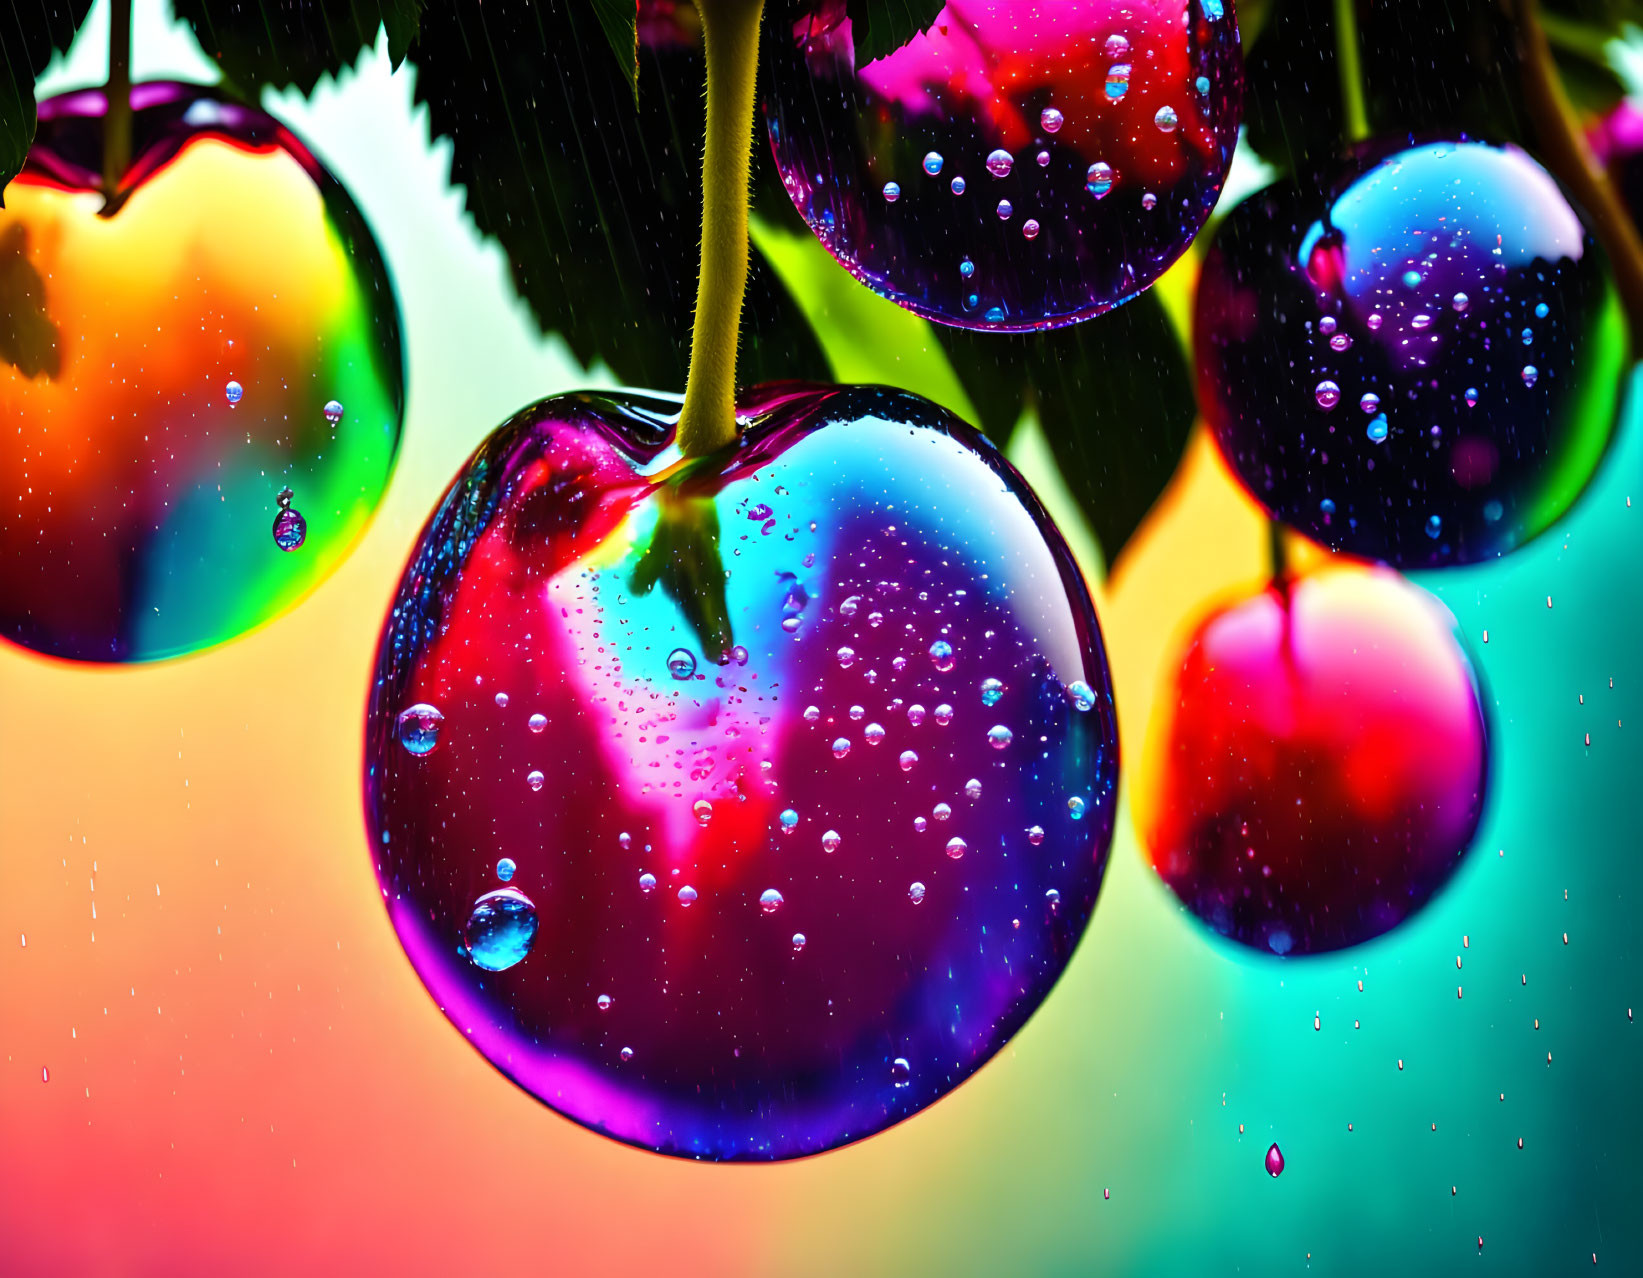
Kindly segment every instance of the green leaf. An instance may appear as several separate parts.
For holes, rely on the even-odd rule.
[[[855,61],[858,67],[895,52],[919,34],[929,30],[944,7],[945,0],[847,0],[846,11],[851,22]]]
[[[34,137],[36,121],[35,79],[44,71],[54,51],[66,51],[91,7],[91,0],[22,0],[0,8],[0,189],[21,170]]]
[[[1156,294],[1149,292],[1107,314],[1076,326],[1038,335],[1009,337],[944,328],[941,335],[989,436],[1005,441],[1025,410],[1032,407],[1066,485],[1096,535],[1107,563],[1112,564],[1173,476],[1195,420],[1193,384],[1181,344]]]
[[[465,188],[467,208],[481,231],[501,242],[517,288],[545,332],[559,333],[584,365],[601,359],[625,384],[681,389],[687,368],[699,253],[705,69],[701,53],[682,29],[662,47],[640,46],[646,88],[636,112],[628,84],[605,56],[587,57],[605,41],[584,0],[440,0],[425,7],[417,50],[416,97],[427,106],[432,132],[452,142],[452,182]],[[755,250],[742,317],[739,371],[744,384],[786,378],[828,379],[827,365],[808,322]]]
[[[638,18],[639,0],[591,0],[597,19],[607,38],[633,94],[635,106],[638,102],[639,47]]]
[[[173,0],[175,16],[187,21],[205,53],[219,63],[225,78],[253,99],[263,86],[281,89],[292,87],[309,94],[322,76],[353,66],[362,52],[375,46],[379,30],[386,29],[391,60],[397,68],[417,38],[425,0]]]

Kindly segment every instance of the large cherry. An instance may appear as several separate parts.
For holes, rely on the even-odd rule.
[[[1196,338],[1201,405],[1223,453],[1251,492],[1275,517],[1333,548],[1411,568],[1471,562],[1504,554],[1545,529],[1568,509],[1595,471],[1612,430],[1626,358],[1626,326],[1604,257],[1551,176],[1519,148],[1463,140],[1367,145],[1337,171],[1285,180],[1246,200],[1222,223],[1205,263],[1197,299]]]
[[[929,402],[894,390],[793,386],[745,393],[741,442],[720,453],[681,462],[672,440],[678,403],[639,395],[558,397],[521,412],[477,450],[422,534],[381,640],[367,726],[366,803],[372,850],[393,926],[439,1006],[493,1065],[558,1112],[617,1139],[666,1153],[705,1159],[784,1159],[868,1136],[931,1103],[975,1071],[1017,1031],[1056,981],[1092,914],[1112,834],[1118,747],[1105,658],[1091,600],[1065,545],[1020,477],[981,436]]]
[[[767,0],[763,109],[771,143],[788,192],[813,231],[850,271],[881,294],[929,318],[968,327],[1018,332],[1069,324],[1101,313],[1144,290],[1178,257],[1201,229],[1219,195],[1236,142],[1242,102],[1242,72],[1233,0],[1184,0],[1171,5],[1102,0],[1047,4],[1019,0],[949,0],[928,31],[859,68],[855,34],[844,0]]]
[[[397,307],[380,254],[356,205],[303,144],[271,116],[208,88],[152,82],[131,90],[133,159],[111,200],[101,190],[105,95],[96,89],[42,102],[36,141],[0,212],[0,581],[0,635],[55,656],[99,662],[176,656],[223,640],[281,613],[325,578],[359,537],[387,483],[397,450],[404,395]]]
[[[1216,932],[1256,949],[1281,955],[1335,950],[1380,936],[1419,909],[1455,873],[1480,821],[1488,772],[1486,723],[1475,675],[1440,604],[1387,569],[1353,568],[1300,578],[1214,613],[1199,626],[1152,726],[1146,770],[1136,796],[1137,821],[1156,870],[1188,908]]]

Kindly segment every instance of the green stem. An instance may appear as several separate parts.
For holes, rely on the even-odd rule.
[[[1501,0],[1509,16],[1516,19],[1524,101],[1535,132],[1540,157],[1584,210],[1592,230],[1608,255],[1634,336],[1643,334],[1643,240],[1608,176],[1590,151],[1582,124],[1561,82],[1545,32],[1540,24],[1538,0]]]
[[[703,203],[701,260],[686,394],[676,437],[684,456],[699,456],[719,450],[734,442],[738,434],[735,414],[736,360],[740,318],[748,268],[748,198],[751,162],[751,122],[753,118],[762,0],[695,0],[702,25],[707,64],[706,141],[703,165]]]
[[[1354,144],[1365,140],[1370,133],[1365,102],[1361,58],[1354,0],[1334,0],[1334,27],[1339,76],[1345,120],[1347,140]]]
[[[103,167],[103,188],[105,201],[113,201],[130,162],[132,141],[131,83],[130,66],[132,18],[132,0],[111,0],[106,114],[104,124]]]

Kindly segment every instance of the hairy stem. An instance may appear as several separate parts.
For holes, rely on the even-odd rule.
[[[751,144],[762,0],[695,0],[702,26],[707,68],[706,138],[703,166],[703,205],[701,259],[686,393],[678,430],[678,443],[684,456],[697,456],[717,451],[737,439],[734,398],[739,324],[748,269],[748,214]]]
[[[1347,140],[1354,144],[1364,140],[1370,135],[1365,101],[1361,57],[1355,10],[1355,0],[1334,0],[1334,32]]]
[[[1501,0],[1509,16],[1516,20],[1524,101],[1535,131],[1540,157],[1567,188],[1586,212],[1591,229],[1609,256],[1634,337],[1643,333],[1643,240],[1605,172],[1590,151],[1581,122],[1561,83],[1539,15],[1539,0]]]
[[[132,18],[132,0],[111,0],[106,113],[104,123],[103,156],[103,189],[105,201],[113,201],[130,161],[132,141],[131,83],[130,68]]]

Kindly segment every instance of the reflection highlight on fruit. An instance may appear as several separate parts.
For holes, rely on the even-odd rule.
[[[1488,733],[1476,678],[1443,606],[1387,569],[1334,568],[1288,581],[1212,613],[1195,631],[1179,666],[1155,706],[1145,765],[1134,796],[1137,825],[1155,869],[1187,907],[1216,932],[1247,946],[1279,955],[1322,953],[1381,936],[1420,908],[1455,873],[1482,816],[1488,772]]]
[[[566,1116],[631,1144],[700,1159],[778,1159],[816,1152],[869,1135],[932,1103],[996,1053],[1049,992],[1090,918],[1106,862],[1116,806],[1117,736],[1107,667],[1091,602],[1069,552],[1020,478],[976,432],[917,396],[880,389],[771,386],[742,396],[742,440],[721,454],[681,461],[672,440],[677,401],[581,394],[542,402],[497,430],[457,478],[408,566],[380,645],[367,728],[366,800],[372,850],[393,925],[440,1007],[498,1069]],[[694,586],[658,580],[647,568],[662,533],[677,551],[682,527],[714,531]]]
[[[1014,332],[1061,326],[1097,315],[1146,288],[1185,251],[1215,205],[1235,147],[1242,102],[1242,69],[1232,0],[1156,6],[1105,0],[1047,5],[1007,0],[950,0],[928,31],[858,69],[853,27],[842,0],[768,0],[763,114],[787,192],[816,235],[859,280],[921,316],[967,327]]]
[[[267,114],[199,86],[152,82],[132,90],[134,155],[118,194],[106,205],[101,183],[104,95],[99,89],[43,102],[37,139],[24,171],[7,187],[0,217],[0,292],[6,313],[0,348],[0,634],[45,654],[87,661],[133,661],[175,656],[223,641],[282,613],[322,581],[358,539],[386,485],[398,447],[404,392],[398,311],[382,260],[357,207],[301,142]]]

